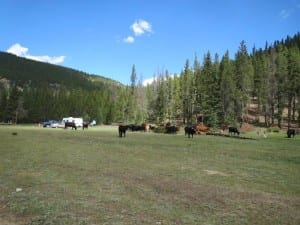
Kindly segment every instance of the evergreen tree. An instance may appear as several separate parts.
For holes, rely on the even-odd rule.
[[[6,121],[7,109],[7,101],[8,97],[7,92],[8,91],[4,90],[0,92],[1,96],[0,94],[0,122],[8,122]]]
[[[235,110],[234,104],[236,96],[235,95],[236,92],[235,89],[236,88],[234,78],[234,66],[229,57],[229,53],[227,50],[221,61],[220,68],[220,85],[221,101],[220,106],[221,104],[221,118],[220,120],[221,124],[225,125],[226,126],[234,123],[235,118],[235,114],[234,110]]]
[[[173,94],[173,80],[171,76],[170,76],[168,71],[166,69],[165,74],[165,93],[166,111],[166,117],[169,121],[173,121],[174,119],[174,112],[173,107],[174,103]]]
[[[160,75],[157,79],[157,96],[155,106],[155,115],[157,119],[155,119],[161,123],[163,123],[166,121],[167,105],[166,99],[165,84],[163,75]]]
[[[287,53],[287,49],[280,45],[279,47],[278,45],[278,52],[276,60],[276,69],[277,89],[277,113],[278,127],[280,128],[282,127],[283,113],[285,100],[286,94],[286,90],[288,79],[287,81],[288,75],[288,64]]]
[[[214,64],[212,61],[211,56],[209,51],[204,57],[204,62],[202,72],[202,90],[201,90],[203,98],[202,99],[202,107],[204,115],[207,119],[207,121],[205,121],[209,126],[216,127],[218,123],[219,118],[218,118],[221,113],[220,106],[220,90],[219,67],[219,63],[218,56],[216,53]]]
[[[18,115],[18,110],[20,94],[21,94],[19,91],[17,86],[15,85],[14,85],[11,90],[9,94],[8,101],[7,99],[6,114],[6,119],[7,121],[11,121],[13,123],[17,123]]]
[[[181,119],[181,115],[183,114],[182,108],[183,109],[182,105],[181,94],[180,89],[181,91],[180,83],[180,79],[176,74],[172,80],[172,109],[174,117],[177,120]]]
[[[130,91],[128,94],[128,107],[127,105],[128,111],[128,118],[131,123],[135,123],[136,121],[136,112],[137,108],[136,99],[136,80],[137,78],[135,65],[133,65],[132,68],[132,70],[130,78],[131,82],[130,87]]]
[[[133,65],[132,68],[132,70],[130,78],[131,84],[131,89],[133,95],[134,93],[134,91],[136,87],[137,76],[136,71],[135,65]]]
[[[253,96],[257,101],[257,115],[263,114],[265,117],[265,125],[269,124],[270,117],[268,99],[269,88],[268,75],[269,75],[268,70],[268,58],[266,57],[266,53],[265,53],[261,50],[258,51],[253,54],[252,59],[254,71],[254,81]]]
[[[155,103],[156,95],[155,85],[153,84],[147,84],[146,90],[147,108],[147,112],[146,112],[148,120],[151,122],[155,122],[156,121],[155,114],[155,110],[154,112],[155,107]]]
[[[287,103],[288,109],[288,128],[290,128],[292,119],[295,120],[295,112],[298,107],[299,110],[299,104],[300,104],[297,100],[299,99],[300,93],[300,50],[296,47],[291,47],[288,52],[288,81],[286,87],[287,98],[288,104]]]
[[[253,69],[250,57],[249,57],[245,41],[242,41],[240,45],[239,49],[235,57],[235,62],[236,66],[235,73],[236,87],[237,93],[236,91],[237,96],[236,103],[236,114],[241,123],[242,123],[244,119],[243,114],[247,114],[248,113],[247,109],[247,105],[250,101],[250,98],[252,93],[253,85]]]
[[[185,65],[184,70],[181,74],[181,94],[182,102],[183,110],[182,108],[183,114],[183,123],[192,123],[192,118],[194,105],[195,99],[194,101],[194,96],[193,73],[191,69],[190,68],[189,61],[187,58]]]
[[[219,122],[221,118],[222,113],[221,106],[221,97],[220,86],[221,82],[220,69],[220,65],[219,58],[218,54],[215,54],[215,56],[213,64],[213,75],[211,79],[212,80],[211,87],[211,94],[213,97],[211,98],[212,102],[211,104],[212,106],[213,111],[212,114],[212,119],[210,119],[210,123],[212,127],[216,128],[219,124]]]
[[[271,121],[271,122],[269,122],[265,115],[265,124],[267,127],[270,123],[273,125],[275,122],[275,111],[276,105],[277,99],[276,101],[277,91],[277,86],[278,86],[276,78],[276,51],[274,48],[270,48],[269,52],[269,56],[267,62],[267,74],[267,81],[266,85],[267,93],[267,100],[266,111],[268,116],[269,114]]]
[[[197,56],[195,56],[193,69],[194,75],[194,87],[195,99],[194,112],[193,112],[196,116],[196,122],[198,122],[198,118],[201,114],[202,110],[201,105],[202,99],[201,84],[202,86],[201,73],[201,67],[200,63],[197,58]]]
[[[142,83],[142,79],[139,80],[138,85],[136,91],[136,100],[137,106],[136,119],[137,123],[144,123],[147,119],[147,101],[146,97],[145,88]]]
[[[128,88],[126,87],[122,87],[124,88],[120,88],[118,98],[117,96],[116,104],[115,109],[116,107],[116,121],[120,122],[121,123],[127,123],[129,119],[128,116],[128,110],[129,112],[128,105]]]

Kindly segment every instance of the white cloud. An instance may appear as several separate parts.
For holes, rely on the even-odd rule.
[[[160,78],[158,78],[156,76],[143,80],[143,83],[142,81],[143,86],[147,86],[149,84],[150,85],[154,82],[155,82]],[[169,78],[173,79],[175,76],[175,74],[171,74],[170,73]],[[162,78],[165,80],[168,78],[164,77]]]
[[[142,86],[147,86],[149,83],[149,85],[153,83],[156,79],[155,77],[151,77],[153,78],[146,79],[144,80],[142,84],[144,85]]]
[[[279,17],[283,20],[287,19],[287,18],[291,17],[296,13],[298,13],[298,11],[300,8],[300,3],[298,3],[293,6],[287,9],[282,9],[279,13]]]
[[[36,56],[28,54],[29,50],[28,48],[22,46],[18,43],[17,43],[13,45],[8,49],[7,50],[8,53],[14,54],[20,57],[22,57],[37,61],[50,63],[53,64],[59,64],[63,62],[65,58],[65,56],[57,56],[51,57],[47,55],[41,56]]]
[[[27,55],[26,58],[31,59],[36,61],[45,62],[53,64],[59,64],[63,62],[65,58],[65,56],[51,57],[46,55],[42,56],[37,56]]]
[[[127,37],[122,40],[126,43],[134,43],[135,40],[134,37],[130,36]]]
[[[135,36],[139,36],[147,32],[148,33],[152,33],[152,25],[148,22],[144,20],[138,20],[132,24],[130,28],[133,30]]]
[[[133,32],[133,35],[130,35],[124,38],[123,37],[123,42],[126,43],[134,43],[135,41],[134,35],[136,37],[143,35],[147,33],[149,34],[153,33],[152,27],[151,23],[148,22],[144,20],[140,19],[136,21],[130,26],[130,28]]]
[[[23,57],[27,54],[28,50],[28,48],[24,47],[23,47],[19,44],[17,43],[13,45],[6,51],[9,53],[14,54],[18,56]]]
[[[286,19],[287,18],[291,15],[291,10],[288,10],[284,9],[280,11],[279,15],[282,19]]]

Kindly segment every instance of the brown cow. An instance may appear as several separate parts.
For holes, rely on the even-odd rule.
[[[207,132],[211,129],[210,128],[204,125],[196,125],[195,128],[197,134],[200,134],[202,132]]]

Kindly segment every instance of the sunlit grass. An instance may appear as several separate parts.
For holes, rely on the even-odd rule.
[[[185,137],[182,131],[176,135],[148,133],[134,133],[128,132],[126,138],[118,138],[117,127],[95,127],[78,131],[30,126],[0,126],[1,145],[0,150],[0,195],[4,197],[0,198],[0,217],[5,219],[7,214],[13,216],[27,224],[228,224],[299,224],[300,218],[298,214],[300,207],[300,138],[286,139],[284,133],[268,133],[268,138],[258,137],[254,132],[241,135],[255,138],[255,140],[239,139],[201,135],[190,138]],[[16,188],[23,190],[16,193]]]

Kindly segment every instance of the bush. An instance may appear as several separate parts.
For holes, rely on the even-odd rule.
[[[160,127],[156,127],[153,131],[156,133],[165,133],[166,129],[165,131],[165,127],[159,126]]]
[[[276,127],[271,127],[266,130],[269,132],[279,133],[280,132],[280,128]]]

